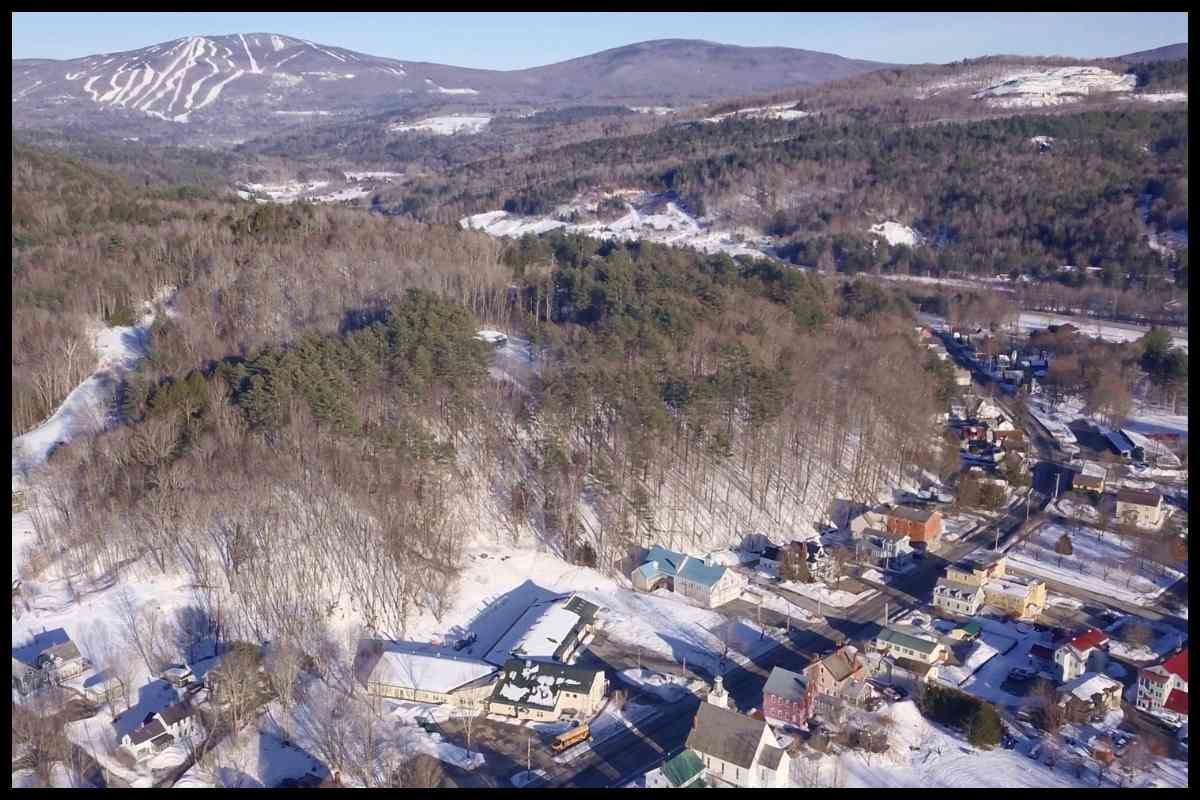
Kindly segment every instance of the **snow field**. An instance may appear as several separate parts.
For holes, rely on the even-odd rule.
[[[887,221],[872,226],[868,232],[873,235],[883,238],[891,245],[903,244],[909,247],[914,247],[924,242],[924,237],[913,229],[893,221]]]
[[[392,132],[420,132],[438,135],[471,134],[478,134],[486,128],[492,119],[491,115],[480,114],[478,115],[457,115],[428,117],[412,123],[397,123],[390,126],[388,130]]]
[[[1031,69],[1009,73],[996,82],[972,95],[973,99],[982,100],[991,107],[1006,108],[1051,106],[1078,101],[1083,96],[1097,94],[1133,91],[1136,84],[1136,77],[1128,74],[1119,74],[1096,67],[1072,66],[1050,69]]]

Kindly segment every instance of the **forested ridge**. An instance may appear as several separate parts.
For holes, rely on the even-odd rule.
[[[116,183],[102,173],[36,151],[19,151],[23,270],[13,284],[63,292],[53,308],[14,303],[14,332],[34,310],[49,328],[71,317],[118,316],[166,282],[178,287],[173,314],[160,314],[149,331],[149,356],[120,389],[118,427],[54,452],[33,510],[40,552],[62,552],[82,586],[144,556],[159,570],[187,573],[240,634],[265,639],[286,633],[315,648],[334,609],[357,615],[371,629],[400,637],[417,613],[441,613],[451,595],[464,543],[486,531],[517,537],[532,529],[563,558],[623,570],[636,545],[654,539],[682,547],[717,546],[749,529],[799,533],[825,513],[834,495],[871,499],[914,464],[925,464],[946,374],[929,360],[912,335],[911,310],[903,297],[862,281],[843,286],[772,263],[638,244],[622,245],[560,235],[502,245],[481,234],[341,209],[172,198]],[[487,377],[491,348],[473,337],[483,323],[526,332],[531,342],[531,377],[525,382]],[[57,184],[30,177],[51,170],[87,183],[93,229],[86,232],[43,212],[57,201]],[[20,365],[32,377],[58,362],[50,349]],[[144,251],[141,258],[100,246],[115,236]],[[56,267],[85,264],[60,286]],[[127,293],[102,291],[119,271]],[[27,578],[34,579],[45,558],[30,557]]]

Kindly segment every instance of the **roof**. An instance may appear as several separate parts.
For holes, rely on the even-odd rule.
[[[678,575],[689,581],[709,587],[714,586],[724,575],[727,569],[723,566],[709,566],[699,559],[688,557],[681,566]]]
[[[181,702],[177,702],[163,709],[158,713],[165,725],[172,726],[185,719],[193,715],[194,709],[187,703]]]
[[[166,732],[162,724],[156,719],[148,723],[140,726],[129,733],[130,740],[133,745],[138,745],[162,735]]]
[[[1184,648],[1167,660],[1161,665],[1167,672],[1176,675],[1186,683],[1188,679],[1188,649]]]
[[[685,749],[663,764],[662,771],[663,775],[674,787],[678,788],[689,784],[703,773],[704,767],[702,760],[693,751]]]
[[[369,680],[376,683],[440,693],[448,693],[466,684],[490,675],[497,670],[494,665],[478,660],[459,657],[455,652],[432,649],[425,651],[410,651],[395,649],[384,652],[371,671]]]
[[[838,682],[843,681],[852,675],[862,665],[855,656],[847,653],[845,648],[841,648],[818,662],[825,667]]]
[[[1059,688],[1060,694],[1070,694],[1085,702],[1091,702],[1093,694],[1103,694],[1112,690],[1121,691],[1123,687],[1120,682],[1099,673],[1086,673],[1065,684]]]
[[[1036,583],[1006,575],[1002,577],[994,577],[988,580],[984,587],[986,593],[1002,594],[1014,597],[1023,598],[1027,597],[1030,590]]]
[[[962,630],[969,636],[979,636],[982,632],[981,626],[975,622],[968,622],[968,623],[958,626],[957,629]]]
[[[483,658],[492,664],[501,665],[511,657],[518,656],[561,660],[578,639],[582,629],[593,621],[598,608],[575,594],[565,600],[560,599],[531,606],[508,630]]]
[[[777,770],[780,764],[785,751],[770,745],[765,745],[761,753],[759,763],[771,770]]]
[[[881,629],[875,640],[894,644],[912,649],[922,653],[929,654],[938,646],[938,642],[914,636],[889,627]]]
[[[1166,710],[1184,715],[1188,715],[1188,692],[1178,689],[1174,689],[1169,694],[1163,706]]]
[[[751,768],[766,724],[764,720],[756,720],[736,712],[706,702],[701,704],[686,742],[687,747],[701,754],[712,756],[746,769]]]
[[[1119,431],[1110,431],[1104,435],[1113,447],[1118,453],[1132,452],[1134,445],[1125,435]]]
[[[1157,492],[1123,487],[1117,491],[1117,501],[1121,503],[1126,503],[1157,508],[1161,503],[1162,499],[1162,495]]]
[[[65,661],[81,658],[81,654],[74,642],[69,640],[52,646],[43,651],[42,655],[58,658]]]
[[[908,534],[898,531],[882,530],[873,528],[869,528],[863,531],[863,536],[873,536],[896,541],[900,541],[908,538]]]
[[[648,576],[654,572],[673,577],[677,574],[679,567],[686,557],[680,553],[655,545],[647,553],[639,570]],[[654,564],[651,572],[645,571],[645,567]]]
[[[1093,648],[1101,647],[1109,641],[1108,635],[1094,627],[1089,629],[1073,638],[1068,644],[1080,653],[1084,653]]]
[[[763,690],[764,694],[769,694],[789,700],[799,700],[804,696],[807,686],[807,680],[804,675],[777,666],[772,669]]]
[[[938,579],[935,585],[935,594],[939,590],[955,599],[971,597],[982,591],[982,587],[972,584],[963,583],[946,577],[943,577]]]
[[[924,524],[929,521],[936,512],[904,506],[899,506],[891,509],[886,513],[890,516],[895,517]]]
[[[924,677],[933,667],[933,665],[907,658],[908,657],[900,657],[895,660],[896,666],[900,667],[911,674],[915,675],[919,677]]]
[[[601,672],[553,662],[514,658],[506,662],[492,696],[492,700],[517,705],[523,705],[549,709],[555,707],[559,692],[565,690],[582,694],[588,693]]]

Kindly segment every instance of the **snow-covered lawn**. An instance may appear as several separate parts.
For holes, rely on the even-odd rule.
[[[1057,523],[1048,523],[1039,527],[1028,539],[1008,551],[1009,566],[1023,572],[1079,587],[1101,596],[1114,597],[1134,604],[1148,604],[1187,572],[1185,566],[1182,571],[1164,566],[1161,571],[1133,567],[1131,563],[1135,553],[1122,537],[1080,525],[1064,525]],[[1055,551],[1055,545],[1065,533],[1069,536],[1073,551],[1071,555],[1059,556]]]
[[[1114,656],[1136,663],[1145,663],[1156,662],[1170,653],[1184,641],[1184,634],[1170,626],[1144,619],[1126,616],[1106,628],[1110,636],[1108,651]],[[1146,644],[1140,644],[1124,641],[1130,626],[1140,622],[1149,626],[1152,632],[1153,640]]]
[[[669,675],[647,669],[629,669],[619,672],[619,680],[654,694],[667,701],[672,701],[680,699],[691,690],[691,681],[681,676]]]
[[[982,516],[968,513],[955,513],[943,515],[943,532],[939,542],[956,542],[964,535],[981,525],[986,524],[988,520]]]

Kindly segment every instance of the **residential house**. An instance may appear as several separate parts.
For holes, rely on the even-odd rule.
[[[532,605],[482,659],[496,666],[501,666],[511,657],[524,657],[568,663],[592,632],[598,607],[574,593],[567,597]]]
[[[954,370],[954,381],[957,386],[962,387],[971,387],[971,374],[968,370],[956,367]]]
[[[641,565],[631,573],[631,579],[636,589],[643,591],[653,591],[664,586],[673,592],[690,598],[708,608],[715,608],[740,597],[745,585],[743,579],[735,572],[722,565],[710,565],[704,560],[655,546],[648,552]]]
[[[882,529],[887,527],[886,507],[880,507],[867,510],[851,518],[847,524],[853,538],[858,539],[866,529]]]
[[[701,704],[686,742],[686,747],[699,757],[711,782],[737,787],[754,788],[786,788],[789,784],[790,759],[764,720],[757,720],[726,708],[727,696],[721,687],[719,677],[708,702]]]
[[[86,696],[95,703],[105,703],[112,705],[118,700],[128,703],[127,688],[123,680],[108,669],[94,673],[83,681],[83,690]]]
[[[982,628],[977,622],[969,622],[957,626],[948,634],[951,638],[968,642],[977,640],[982,635]]]
[[[703,761],[694,751],[685,749],[665,762],[661,768],[661,773],[672,788],[702,788],[706,786],[703,780],[705,768]]]
[[[865,659],[854,646],[842,646],[832,653],[809,664],[803,671],[809,693],[810,713],[826,712],[838,701],[847,702],[853,705],[862,705],[869,697],[870,691],[866,681],[868,676]]]
[[[435,704],[448,704],[474,710],[483,709],[496,682],[497,666],[484,661],[460,656],[453,651],[427,647],[415,648],[393,645],[379,654],[367,677],[367,689],[370,694],[386,698]]]
[[[13,657],[11,678],[12,682],[12,689],[22,696],[31,694],[43,686],[46,678],[45,673]]]
[[[1099,672],[1103,670],[1107,660],[1106,648],[1109,641],[1108,635],[1096,628],[1091,628],[1057,647],[1054,652],[1054,663],[1059,666],[1061,682],[1067,683],[1088,672]]]
[[[141,725],[121,737],[121,744],[139,760],[151,754],[159,752],[179,740],[189,738],[198,733],[199,728],[195,710],[187,702],[177,702],[159,711],[147,715]]]
[[[803,725],[808,719],[810,712],[810,698],[807,679],[804,675],[776,666],[772,670],[764,687],[763,694],[763,712],[768,721],[797,726]]]
[[[1006,558],[1002,555],[993,554],[979,557],[970,557],[947,567],[945,579],[954,583],[981,586],[983,593],[983,603],[992,606],[1023,619],[1032,619],[1040,615],[1044,609],[1046,600],[1046,587],[1043,582],[1014,577],[1006,574]]]
[[[596,713],[604,702],[608,685],[603,670],[590,670],[554,662],[514,658],[506,662],[488,702],[488,712],[524,720],[555,721],[566,715],[589,717]]]
[[[933,590],[933,605],[949,613],[968,617],[976,615],[983,602],[983,589],[981,584],[966,583],[957,581],[946,577],[938,578]]]
[[[1116,505],[1117,519],[1123,523],[1131,523],[1139,528],[1156,529],[1161,526],[1165,517],[1163,499],[1159,492],[1127,488],[1122,488],[1117,492]]]
[[[1123,686],[1120,682],[1099,673],[1083,673],[1059,688],[1059,704],[1065,707],[1068,719],[1075,722],[1084,722],[1097,715],[1103,715],[1109,711],[1120,709]]]
[[[1188,712],[1188,651],[1186,647],[1167,659],[1161,664],[1139,670],[1135,705],[1140,709],[1149,712],[1166,712],[1187,718]]]
[[[910,543],[909,535],[903,531],[871,529],[865,529],[861,540],[866,549],[866,555],[876,563],[891,569],[904,569],[911,561],[913,549]]]
[[[944,661],[949,654],[945,645],[939,641],[905,632],[889,626],[881,629],[874,641],[876,647],[897,659],[905,658],[925,664],[935,664]]]
[[[903,506],[898,506],[888,510],[886,514],[886,529],[893,532],[906,533],[912,543],[922,543],[927,547],[932,547],[941,536],[943,528],[942,516],[938,510],[926,510]]]
[[[1103,494],[1105,486],[1106,470],[1102,465],[1085,460],[1078,471],[1074,472],[1072,480],[1072,488],[1093,492],[1097,494]]]
[[[37,665],[43,672],[51,683],[59,683],[77,676],[90,667],[90,662],[82,656],[75,643],[69,639],[65,641],[54,645],[46,649],[38,656]]]

